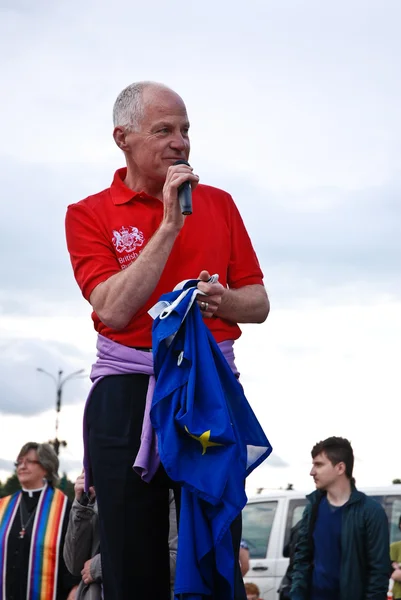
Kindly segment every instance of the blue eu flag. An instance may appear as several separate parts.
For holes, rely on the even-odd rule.
[[[156,384],[151,411],[151,421],[157,435],[160,458],[165,469],[171,479],[182,483],[182,491],[175,590],[176,598],[188,600],[234,600],[234,557],[229,527],[247,502],[244,486],[246,476],[268,456],[272,449],[235,376],[203,320],[195,298],[197,280],[186,283],[186,289],[172,292],[161,297],[160,304],[166,308],[154,321],[152,336]]]

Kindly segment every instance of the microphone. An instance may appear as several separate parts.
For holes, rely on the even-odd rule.
[[[192,214],[192,190],[190,181],[186,181],[178,187],[178,198],[182,214],[187,216]],[[173,165],[177,165],[184,164],[190,166],[188,162],[184,160],[177,160]]]

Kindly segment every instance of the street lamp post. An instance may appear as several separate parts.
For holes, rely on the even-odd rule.
[[[55,435],[55,439],[51,442],[54,448],[57,455],[59,455],[60,446],[66,447],[67,443],[65,440],[59,440],[58,437],[59,419],[59,415],[61,408],[62,396],[62,392],[64,384],[69,380],[79,377],[84,371],[84,369],[78,370],[70,374],[63,378],[63,370],[60,369],[58,372],[57,378],[52,374],[44,369],[40,368],[37,368],[37,371],[46,375],[52,378],[56,386],[56,412]]]

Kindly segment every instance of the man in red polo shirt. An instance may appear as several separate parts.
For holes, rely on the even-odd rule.
[[[150,349],[152,320],[148,312],[162,294],[171,291],[181,280],[199,277],[198,287],[205,295],[199,296],[198,302],[206,323],[218,343],[237,340],[241,333],[237,323],[263,322],[269,313],[269,302],[263,283],[263,274],[239,213],[230,195],[220,189],[198,184],[199,178],[190,166],[173,164],[179,159],[187,161],[189,156],[189,123],[184,102],[174,91],[160,84],[141,82],[129,86],[119,94],[114,107],[114,140],[124,153],[127,166],[117,171],[110,188],[68,207],[66,222],[67,242],[76,279],[84,296],[92,304],[94,325],[101,339],[108,339],[116,348],[129,347],[144,353]],[[175,488],[160,465],[151,481],[145,481],[131,469],[140,449],[149,377],[145,371],[104,377],[93,390],[86,411],[89,456],[99,503],[104,590],[106,600],[145,597],[148,589],[154,589],[154,600],[167,600],[169,596],[168,551],[168,487]],[[187,180],[193,189],[193,215],[186,217],[182,216],[176,190]],[[232,534],[238,554],[240,538],[240,523]],[[209,283],[210,274],[219,274],[219,282]],[[236,600],[245,597],[243,588],[236,594]]]

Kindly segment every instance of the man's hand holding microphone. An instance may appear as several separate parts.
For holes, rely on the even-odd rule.
[[[192,191],[199,182],[199,176],[193,173],[193,169],[186,160],[180,159],[175,162],[168,170],[163,190],[164,216],[164,223],[180,230],[184,224],[185,216],[192,214]]]
[[[193,173],[193,169],[186,160],[177,160],[168,170],[163,192],[164,204],[164,220],[168,223],[175,224],[180,231],[184,223],[184,217],[188,216],[192,214],[192,191],[199,182],[199,177]],[[225,289],[223,285],[218,282],[210,283],[210,275],[208,271],[204,270],[199,275],[200,281],[197,288],[204,294],[198,296],[197,302],[204,318],[212,318],[219,309]]]

